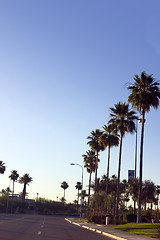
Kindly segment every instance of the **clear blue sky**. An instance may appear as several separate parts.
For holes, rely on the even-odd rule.
[[[33,178],[33,183],[28,186],[29,198],[35,198],[37,191],[40,196],[55,200],[63,196],[63,191],[60,187],[61,181],[68,181],[69,187],[66,191],[66,201],[73,201],[76,197],[75,183],[81,180],[81,169],[77,166],[70,166],[71,161],[83,165],[82,155],[89,149],[87,142],[87,137],[91,131],[100,128],[109,121],[109,107],[113,107],[119,101],[127,101],[129,93],[126,89],[126,83],[133,82],[134,74],[140,74],[144,69],[148,74],[152,74],[156,79],[160,80],[160,17],[159,13],[160,5],[160,0],[149,1],[145,0],[113,0],[44,0],[10,0],[6,1],[0,0],[0,159],[4,161],[7,167],[5,174],[0,176],[0,189],[8,187],[10,183],[8,176],[12,170],[16,169],[21,176],[25,173],[29,173]],[[143,179],[150,179],[160,185],[159,171],[160,167],[159,154],[160,144],[159,140],[160,132],[159,124],[160,118],[160,107],[158,111],[152,110],[146,117],[145,131]],[[123,146],[121,179],[127,178],[128,169],[134,169],[134,157],[135,135],[126,135]],[[114,148],[111,153],[110,175],[117,174],[118,156],[118,148]],[[106,167],[107,151],[100,154],[100,162],[98,172],[99,177],[106,173]],[[84,186],[88,185],[88,174],[84,169]],[[17,193],[23,189],[18,182],[14,187]],[[138,134],[138,143],[139,145],[140,134]]]

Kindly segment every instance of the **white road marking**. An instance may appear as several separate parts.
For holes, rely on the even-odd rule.
[[[38,232],[38,235],[41,235],[41,232]]]
[[[81,225],[75,222],[71,222],[75,225],[79,226]]]
[[[116,235],[112,235],[108,233],[104,232],[102,232],[102,235],[104,235],[117,240],[127,240],[127,239],[115,236]]]

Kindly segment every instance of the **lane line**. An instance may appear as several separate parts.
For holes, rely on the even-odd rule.
[[[24,219],[26,219],[26,217],[24,217],[22,218],[13,219],[11,220],[1,221],[0,224],[8,223],[9,222],[20,221]]]

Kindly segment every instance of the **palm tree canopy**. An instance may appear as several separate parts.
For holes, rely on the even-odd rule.
[[[134,120],[137,119],[136,114],[135,116],[135,111],[129,109],[129,104],[120,102],[119,103],[114,105],[114,108],[110,108],[111,112],[110,114],[111,118],[108,123],[113,130],[113,133],[117,135],[118,132],[120,132],[122,136],[127,132],[133,133],[135,130],[135,125]]]
[[[105,130],[101,136],[100,135],[99,142],[102,146],[103,144],[104,149],[108,146],[112,147],[113,146],[118,146],[119,142],[119,137],[114,134],[113,133],[112,125],[107,125],[109,126],[104,125],[103,129]]]
[[[19,175],[16,170],[12,170],[11,173],[12,174],[8,177],[12,180],[15,181],[17,181],[17,180],[19,176]]]
[[[81,182],[77,182],[75,186],[76,189],[81,190],[82,188],[82,183]]]
[[[33,181],[32,177],[30,177],[28,173],[26,174],[24,174],[21,178],[20,176],[19,183],[28,185],[29,183]]]
[[[86,143],[91,147],[92,151],[97,152],[101,151],[99,150],[104,150],[103,146],[98,142],[100,141],[98,141],[100,136],[101,136],[103,132],[98,129],[94,130],[96,131],[91,131],[91,135],[86,138],[90,140],[90,141]]]
[[[95,168],[96,156],[94,151],[93,151],[90,150],[85,152],[87,153],[82,155],[82,156],[84,160],[84,167],[87,168],[87,172],[91,173],[90,172],[90,171],[93,172],[95,171]]]
[[[0,173],[3,174],[4,174],[5,170],[6,170],[6,168],[4,164],[6,164],[2,161],[0,161]]]
[[[65,189],[64,190],[68,188],[69,186],[67,182],[65,181],[64,180],[61,184],[61,188]]]
[[[128,96],[128,100],[140,113],[143,110],[147,112],[151,111],[150,110],[150,107],[156,108],[157,109],[159,105],[160,94],[159,83],[151,76],[153,75],[148,75],[143,71],[140,76],[136,75],[135,75],[134,79],[134,83],[132,85],[128,86],[128,90],[131,90],[131,93],[129,97]]]

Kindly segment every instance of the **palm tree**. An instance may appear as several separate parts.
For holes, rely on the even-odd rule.
[[[26,174],[24,174],[21,178],[20,176],[19,183],[24,184],[22,194],[22,199],[25,200],[26,192],[26,186],[30,184],[28,183],[31,183],[33,181],[32,176],[31,178],[27,172]]]
[[[6,170],[6,168],[4,164],[6,164],[2,161],[0,161],[0,173],[3,174],[4,174],[5,170]]]
[[[78,189],[78,198],[77,201],[79,205],[79,191],[82,190],[82,183],[81,182],[77,182],[75,188]]]
[[[65,189],[64,190],[64,197],[63,197],[65,200],[65,191],[69,186],[67,182],[65,181],[64,180],[61,184],[61,188]]]
[[[6,189],[2,189],[2,193],[1,191],[3,197],[3,195],[10,196],[8,195],[12,192],[10,188],[8,186]]]
[[[82,202],[83,205],[86,204],[85,199],[86,196],[87,198],[88,194],[87,195],[86,190],[82,190],[80,196],[81,194]]]
[[[91,178],[92,172],[96,171],[95,170],[95,166],[96,158],[95,152],[94,152],[90,150],[86,152],[87,153],[82,155],[82,156],[84,159],[84,166],[87,170],[87,171],[89,174],[89,182],[88,197],[88,204],[89,206],[90,196],[91,182]]]
[[[156,185],[156,189],[157,203],[157,209],[159,209],[159,201],[160,189],[160,185]]]
[[[107,168],[106,185],[106,195],[108,195],[108,189],[109,175],[110,159],[110,148],[113,146],[118,146],[119,142],[119,140],[118,136],[117,136],[113,134],[113,130],[111,125],[106,126],[105,124],[103,128],[105,130],[101,136],[100,135],[99,141],[102,146],[103,144],[104,150],[107,146],[108,148],[108,157]]]
[[[140,165],[139,186],[139,190],[138,205],[138,209],[137,222],[140,223],[142,219],[141,218],[141,206],[142,198],[141,200],[142,192],[142,179],[143,159],[143,150],[144,130],[145,116],[146,112],[149,112],[151,107],[157,109],[159,105],[160,94],[159,83],[151,76],[153,75],[148,75],[143,71],[140,76],[136,75],[134,77],[134,83],[127,87],[129,91],[130,89],[131,93],[130,96],[129,94],[128,100],[132,105],[133,108],[134,106],[141,115],[142,115],[141,126],[141,133],[140,154]]]
[[[134,111],[129,109],[129,104],[128,104],[120,102],[119,103],[114,105],[114,108],[110,108],[111,112],[110,114],[111,118],[109,122],[107,123],[111,124],[111,126],[113,130],[113,132],[117,135],[118,131],[120,134],[120,139],[119,156],[118,175],[117,184],[116,203],[116,216],[118,215],[119,197],[119,188],[120,178],[121,164],[122,146],[122,142],[125,135],[125,133],[129,132],[132,133],[135,131],[135,125],[134,121],[136,118],[135,113]]]
[[[12,174],[8,177],[13,181],[13,186],[12,197],[14,194],[14,182],[17,181],[17,180],[19,176],[19,175],[16,170],[12,170],[11,173]]]
[[[136,214],[136,203],[138,199],[138,178],[132,178],[128,181],[129,185],[128,183],[128,189],[130,196],[131,194],[132,199],[134,202],[134,214]]]
[[[102,134],[103,132],[98,129],[95,129],[97,130],[91,132],[91,135],[86,138],[90,140],[87,144],[89,144],[89,147],[90,145],[92,151],[96,153],[95,171],[95,192],[97,192],[97,177],[98,161],[98,157],[100,150],[104,150],[103,146],[99,143],[99,138]]]

